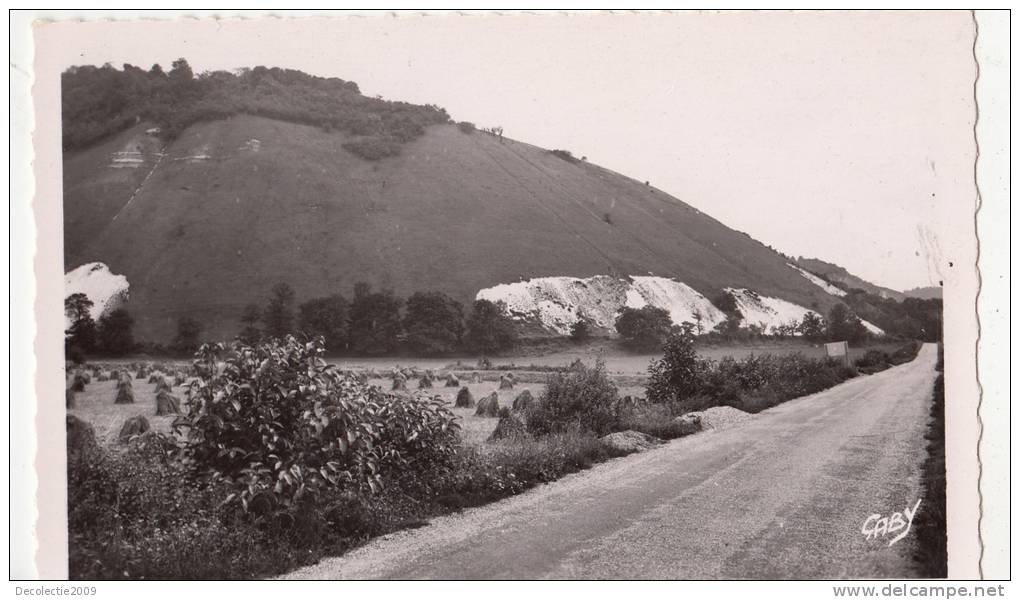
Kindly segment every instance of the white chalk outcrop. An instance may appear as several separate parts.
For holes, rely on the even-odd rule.
[[[787,265],[794,269],[804,277],[830,294],[839,297],[844,297],[848,294],[846,291],[828,282],[814,274],[788,262]]]
[[[564,277],[543,277],[485,288],[477,292],[476,299],[505,303],[509,314],[514,320],[534,323],[554,333],[567,335],[574,324],[582,318],[588,319],[598,327],[613,330],[620,309],[652,306],[666,310],[675,324],[700,322],[703,331],[707,332],[726,319],[726,315],[701,294],[686,284],[672,279],[653,276],[636,276],[625,278],[596,276],[588,278]],[[765,334],[776,334],[780,327],[797,326],[807,314],[817,312],[785,300],[761,295],[751,290],[740,288],[727,288],[743,316],[742,326],[760,326]],[[873,333],[882,335],[882,329],[863,321],[866,328]]]
[[[802,321],[808,313],[814,313],[824,320],[824,316],[814,311],[793,303],[780,299],[761,295],[751,290],[736,288],[726,288],[733,297],[744,318],[741,325],[745,327],[752,325],[760,326],[765,334],[777,333],[776,328],[782,326],[795,326]],[[884,335],[884,331],[873,324],[862,319],[862,323],[869,332],[876,335]]]
[[[83,293],[94,303],[90,313],[93,319],[97,320],[119,306],[129,298],[129,283],[125,276],[112,273],[106,264],[99,262],[83,264],[65,274],[65,298],[76,293]]]
[[[709,330],[726,317],[702,295],[683,283],[662,277],[643,276],[624,279],[606,276],[596,276],[590,278],[562,277],[544,277],[482,289],[477,294],[476,299],[505,302],[511,317],[517,320],[534,320],[549,330],[564,335],[569,333],[571,326],[583,317],[589,319],[598,327],[613,329],[618,312],[624,307],[639,308],[649,305],[664,309],[669,312],[674,323],[695,322],[700,314],[704,330]]]
[[[728,288],[726,289],[734,299],[743,317],[741,325],[745,327],[754,325],[761,327],[765,334],[775,334],[778,327],[799,324],[807,314],[816,312],[796,304],[780,299],[761,295],[751,290],[740,288]]]

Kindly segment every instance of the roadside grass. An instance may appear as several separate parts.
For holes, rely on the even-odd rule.
[[[914,557],[919,566],[921,578],[947,578],[947,540],[946,487],[947,483],[945,449],[945,407],[942,345],[940,343],[937,367],[939,372],[934,385],[928,430],[925,437],[928,441],[926,458],[922,466],[922,505],[915,522],[917,540]]]

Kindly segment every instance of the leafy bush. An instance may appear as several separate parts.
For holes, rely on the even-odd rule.
[[[857,368],[867,372],[876,372],[886,369],[890,366],[891,362],[889,354],[880,350],[873,349],[866,351],[863,356],[857,359],[854,363]]]
[[[462,133],[469,134],[473,133],[476,129],[475,124],[470,122],[463,121],[458,123],[458,128]]]
[[[654,349],[661,346],[672,329],[672,319],[666,310],[648,305],[639,309],[627,307],[622,309],[615,322],[615,326],[623,341],[624,345],[635,349],[644,350]]]
[[[715,362],[698,358],[694,346],[693,327],[687,324],[671,334],[664,348],[664,356],[650,365],[646,394],[651,402],[669,405],[672,411],[679,413],[702,409],[717,405],[729,405],[748,412],[758,412],[790,399],[824,390],[858,374],[856,369],[830,359],[809,359],[800,354],[779,355],[751,355],[739,361],[729,356]]]
[[[539,435],[569,431],[573,429],[604,435],[614,430],[618,422],[618,390],[606,373],[604,363],[600,359],[593,368],[582,365],[579,369],[551,374],[545,389],[525,419],[529,433]]]
[[[221,505],[229,485],[194,479],[173,460],[168,460],[166,441],[152,434],[137,439],[125,452],[101,453],[68,473],[69,574],[71,579],[250,579],[284,572],[317,559],[326,552],[338,553],[386,524],[378,516],[366,514],[365,500],[347,495],[331,495],[321,506],[252,520]],[[342,519],[335,513],[337,504],[346,510]]]
[[[660,403],[668,402],[677,403],[701,392],[703,385],[702,381],[706,363],[698,357],[695,348],[695,338],[692,325],[688,323],[684,327],[675,329],[669,336],[663,346],[663,358],[653,362],[649,369],[650,378],[646,390],[649,401]]]
[[[182,462],[202,476],[227,485],[234,491],[224,501],[240,503],[245,510],[259,514],[293,508],[325,491],[378,492],[383,486],[384,476],[396,469],[430,470],[444,466],[459,441],[454,416],[438,402],[386,394],[324,364],[321,339],[303,345],[290,337],[253,346],[238,344],[225,358],[222,345],[204,345],[195,364],[201,378],[187,392],[187,413],[173,423],[174,430],[186,436],[181,451]]]
[[[567,474],[589,468],[595,464],[624,454],[603,444],[591,433],[571,431],[533,438],[521,437],[488,443],[483,447],[466,448],[459,452],[454,465],[437,485],[437,503],[449,509],[459,509],[482,504],[519,493],[538,484],[553,481]]]

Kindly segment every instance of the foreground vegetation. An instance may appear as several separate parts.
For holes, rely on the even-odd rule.
[[[939,372],[934,385],[928,430],[926,434],[927,443],[927,455],[922,468],[922,507],[915,521],[917,543],[914,556],[920,567],[919,576],[929,578],[946,578],[948,573],[946,489],[947,483],[945,447],[945,409],[943,361],[943,350],[940,344],[938,362],[936,368]]]
[[[752,357],[739,361],[704,361],[693,352],[694,335],[681,329],[671,337],[663,359],[652,368],[646,399],[623,398],[601,364],[589,367],[579,363],[549,374],[544,391],[532,400],[499,409],[496,431],[486,442],[464,445],[453,412],[424,392],[385,393],[356,374],[337,371],[322,362],[323,341],[269,340],[253,345],[203,346],[192,366],[183,413],[173,423],[174,436],[149,432],[108,448],[87,440],[88,425],[69,416],[68,472],[71,578],[248,578],[274,575],[341,553],[371,537],[426,522],[430,517],[497,500],[628,452],[599,439],[609,432],[633,430],[667,440],[691,433],[676,418],[698,408],[726,404],[752,411],[838,383],[853,373],[832,363],[798,357]]]

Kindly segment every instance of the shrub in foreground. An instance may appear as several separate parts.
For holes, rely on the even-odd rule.
[[[564,432],[573,429],[590,432],[600,436],[614,431],[618,423],[618,390],[606,373],[604,361],[599,360],[593,368],[581,364],[577,369],[550,374],[545,389],[528,413],[526,421],[529,432],[536,435]]]
[[[442,467],[456,449],[458,427],[452,414],[438,403],[420,398],[387,394],[329,366],[320,358],[324,352],[321,338],[304,345],[291,337],[250,346],[238,344],[225,356],[223,345],[204,345],[195,366],[201,377],[187,391],[187,413],[174,422],[173,430],[184,437],[179,458],[196,474],[227,485],[234,491],[224,501],[240,503],[246,511],[262,513],[295,508],[325,491],[379,492],[386,474],[397,469],[427,470]]]
[[[437,503],[443,507],[457,509],[479,505],[522,492],[535,485],[553,481],[567,474],[588,468],[598,463],[623,454],[608,447],[591,434],[576,430],[536,437],[519,437],[488,443],[481,447],[464,448],[458,454],[454,466],[438,485]]]

